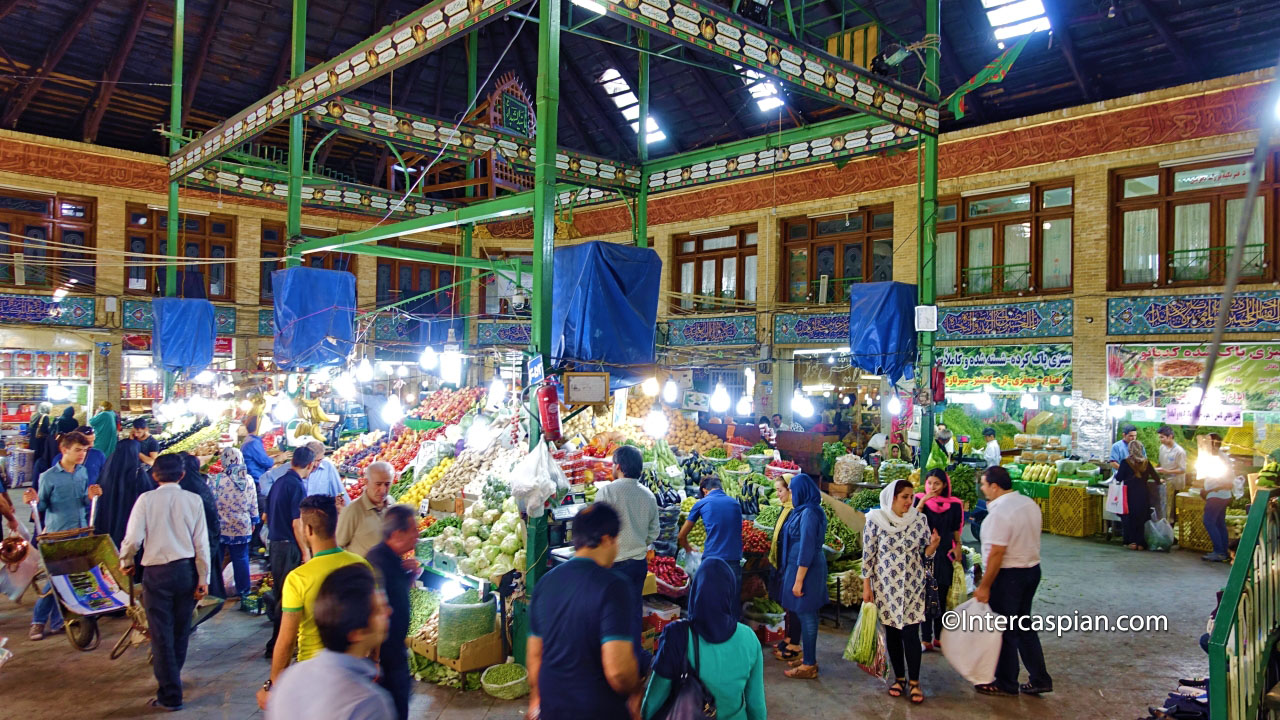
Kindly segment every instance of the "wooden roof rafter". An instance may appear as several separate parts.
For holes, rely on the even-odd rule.
[[[82,126],[81,135],[85,142],[92,143],[96,140],[103,117],[118,86],[118,82],[134,46],[149,6],[149,0],[137,0],[130,24],[126,27],[103,77],[103,81],[91,96]]]
[[[41,61],[34,71],[33,75],[20,95],[11,99],[0,122],[0,126],[11,128],[15,126],[19,118],[71,47],[80,31],[84,28],[103,0],[87,0],[80,11],[60,33],[53,35],[54,40]]]

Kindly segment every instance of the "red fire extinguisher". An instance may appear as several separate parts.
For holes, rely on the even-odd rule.
[[[557,389],[552,382],[545,382],[537,392],[537,400],[539,411],[539,417],[544,438],[549,441],[554,442],[561,439],[561,430],[559,412],[559,402]]]

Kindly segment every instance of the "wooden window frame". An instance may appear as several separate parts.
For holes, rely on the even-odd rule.
[[[747,257],[758,257],[759,239],[758,227],[755,223],[732,227],[720,232],[703,232],[673,236],[672,290],[671,307],[672,312],[727,313],[748,310],[735,304],[724,305],[716,303],[688,301],[692,304],[686,307],[681,296],[681,266],[685,263],[694,262],[694,295],[700,295],[701,279],[701,264],[706,261],[714,261],[718,287],[723,276],[725,259],[733,258],[737,260],[736,279],[733,300],[746,301],[745,265]],[[709,250],[703,248],[706,241],[727,238],[731,235],[736,236],[735,246]],[[757,259],[756,276],[756,298],[759,299],[759,282],[761,269]],[[681,251],[682,245],[687,242],[695,242],[693,251]],[[756,244],[747,245],[747,235],[756,234]]]
[[[398,280],[401,268],[411,268],[412,291],[415,295],[421,292],[420,285],[420,271],[426,269],[432,272],[433,289],[459,281],[461,267],[436,263],[426,263],[388,258],[376,258],[374,282],[375,308],[401,300]],[[456,254],[455,247],[427,245],[397,239],[379,241],[380,245],[448,254]],[[391,267],[391,287],[388,291],[390,297],[384,298],[378,294],[377,279],[378,270],[384,266]],[[436,316],[457,313],[460,298],[458,286],[448,292],[450,303],[438,311]],[[440,283],[441,272],[449,272],[451,278],[448,283]]]
[[[1228,255],[1224,250],[1234,243],[1235,228],[1226,226],[1227,201],[1245,198],[1247,183],[1176,192],[1173,187],[1175,174],[1192,170],[1247,163],[1250,158],[1242,156],[1164,167],[1149,165],[1118,169],[1110,172],[1110,234],[1108,248],[1113,261],[1108,264],[1108,290],[1203,287],[1220,288],[1225,280]],[[1174,223],[1176,206],[1208,202],[1210,210],[1209,253],[1213,254],[1206,277],[1175,280],[1172,271],[1176,256],[1174,249],[1175,231]],[[1124,216],[1126,212],[1156,209],[1159,226],[1156,245],[1157,275],[1151,282],[1124,282]],[[1280,230],[1280,153],[1275,151],[1267,159],[1258,197],[1263,201],[1262,274],[1241,276],[1241,281],[1249,283],[1274,281],[1278,277],[1275,268]],[[1146,197],[1124,198],[1124,181],[1153,175],[1157,176],[1157,192]]]
[[[231,215],[182,213],[179,218],[183,225],[179,232],[178,241],[182,250],[177,256],[177,264],[182,267],[187,244],[194,242],[198,244],[198,259],[211,259],[213,248],[221,246],[227,251],[224,269],[224,292],[216,295],[211,292],[211,276],[205,269],[210,265],[201,265],[206,298],[215,302],[235,302],[235,263],[237,239],[237,218]],[[136,238],[145,239],[147,254],[161,254],[161,244],[167,242],[167,228],[160,226],[161,217],[167,220],[167,211],[153,209],[141,204],[130,203],[126,207],[125,252],[132,252],[132,241]],[[156,275],[163,267],[147,265],[144,269],[145,288],[130,288],[130,273],[137,268],[124,267],[124,290],[126,295],[158,297],[163,296],[164,290],[157,281]],[[187,221],[197,219],[203,229],[197,233],[186,229]],[[227,227],[225,234],[213,234],[212,227],[213,222],[223,223]],[[144,223],[134,223],[134,215],[142,215],[147,218]]]
[[[8,223],[10,233],[21,236],[30,226],[42,226],[46,234],[46,242],[62,243],[66,232],[78,232],[83,234],[85,248],[91,251],[96,247],[96,201],[92,198],[63,194],[49,195],[10,190],[0,190],[0,196],[14,198],[34,204],[43,203],[45,210],[41,212],[17,208],[13,209],[0,208],[0,223]],[[96,255],[92,252],[82,253],[48,245],[42,249],[43,257],[52,260],[72,260],[71,255],[82,255],[75,260],[94,260],[94,267],[75,272],[59,263],[42,265],[45,277],[43,281],[33,282],[29,271],[25,274],[24,283],[20,285],[16,282],[14,263],[11,254],[17,252],[30,253],[34,249],[9,236],[0,236],[0,269],[0,286],[15,288],[57,289],[64,288],[72,292],[91,292],[95,289],[97,276]],[[63,203],[73,203],[84,207],[84,217],[67,213]]]
[[[263,276],[273,270],[283,269],[285,265],[285,255],[287,243],[286,223],[263,220],[260,239],[260,256],[266,258],[268,252],[275,252],[278,259],[274,262],[264,259],[260,265],[259,296],[260,305],[269,306],[273,305],[273,295],[266,294],[266,282]],[[333,270],[344,270],[357,275],[357,256],[349,253],[331,252],[309,254],[302,259],[307,266]],[[330,237],[337,235],[337,231],[306,229],[305,234],[308,239]],[[277,240],[266,240],[267,231],[275,231]]]
[[[778,296],[779,302],[821,304],[818,296],[820,277],[817,272],[817,248],[834,245],[837,277],[830,278],[826,304],[848,303],[846,287],[855,282],[867,282],[875,270],[875,243],[886,241],[891,244],[889,278],[893,277],[893,227],[873,228],[873,217],[895,211],[891,203],[852,210],[847,213],[827,214],[816,217],[796,217],[783,220],[780,227],[781,247]],[[807,251],[807,273],[809,289],[804,300],[792,300],[789,275],[791,252],[802,248]],[[842,218],[860,217],[862,222],[860,229],[828,234],[818,237],[817,232],[819,224]],[[857,275],[850,276],[844,265],[844,250],[846,245],[862,244],[862,267]],[[806,226],[806,238],[790,240],[792,227]]]
[[[1074,257],[1076,224],[1074,220],[1075,193],[1073,180],[1068,178],[1032,183],[1024,188],[967,196],[956,195],[938,199],[938,207],[956,204],[956,219],[937,223],[936,234],[956,233],[955,293],[942,294],[940,282],[938,300],[969,298],[1001,298],[1069,294],[1073,292],[1077,266]],[[1044,223],[1061,220],[1071,220],[1071,282],[1063,288],[1044,288]],[[1029,223],[1030,230],[1026,288],[1004,289],[1004,228]],[[990,289],[986,291],[971,291],[967,281],[973,269],[969,267],[969,231],[989,227],[992,231],[992,254],[990,268]],[[974,217],[970,213],[970,202],[1015,196],[1030,194],[1030,206],[1027,210]],[[1044,209],[1044,193],[1064,188],[1072,189],[1072,202],[1068,205]]]

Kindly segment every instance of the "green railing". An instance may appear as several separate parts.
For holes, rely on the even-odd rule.
[[[1263,711],[1263,699],[1268,690],[1267,670],[1272,650],[1280,633],[1280,502],[1280,489],[1259,489],[1251,506],[1225,590],[1217,612],[1209,643],[1210,689],[1210,716],[1212,720],[1242,720],[1274,715]]]
[[[973,296],[1012,291],[1028,290],[1030,286],[1030,263],[968,267],[964,269],[965,283],[961,293],[966,296]]]
[[[1206,248],[1196,248],[1170,251],[1170,278],[1175,281],[1184,281],[1218,279],[1225,278],[1226,268],[1235,249],[1234,245]],[[1245,244],[1242,260],[1242,275],[1247,277],[1262,274],[1265,260],[1265,243]]]
[[[840,303],[847,298],[847,290],[852,284],[863,282],[863,277],[851,277],[847,278],[828,278],[826,303]],[[816,303],[822,303],[821,292],[821,280],[810,281],[810,297]]]

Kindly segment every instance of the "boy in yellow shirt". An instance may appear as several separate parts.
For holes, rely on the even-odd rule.
[[[368,565],[366,560],[337,546],[335,535],[338,517],[338,512],[333,496],[313,495],[305,498],[300,504],[300,516],[306,541],[313,558],[291,572],[286,579],[282,594],[281,609],[282,615],[280,635],[273,652],[271,674],[258,694],[259,707],[265,709],[271,687],[290,662],[296,645],[296,658],[298,662],[305,661],[323,649],[313,610],[314,604],[322,583],[328,575],[339,568],[358,563]]]

